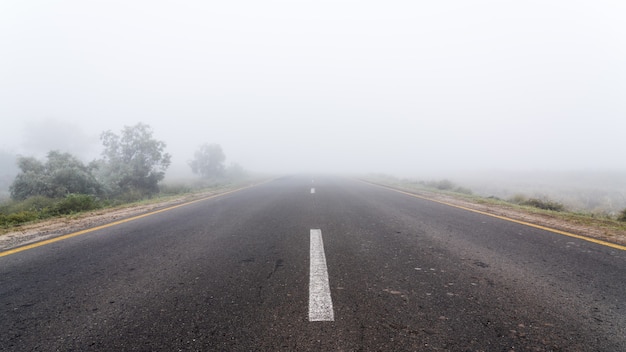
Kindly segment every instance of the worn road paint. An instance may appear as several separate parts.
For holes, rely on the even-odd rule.
[[[334,321],[334,315],[329,283],[327,267],[323,244],[322,233],[320,229],[310,229],[310,271],[309,294],[309,321]]]

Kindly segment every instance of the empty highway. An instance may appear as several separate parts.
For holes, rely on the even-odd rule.
[[[626,251],[459,209],[347,178],[301,175],[280,178],[266,183],[52,243],[0,257],[0,351],[514,351],[626,351]]]

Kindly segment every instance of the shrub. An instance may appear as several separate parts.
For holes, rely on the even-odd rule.
[[[80,160],[68,153],[63,153],[56,151],[50,151],[47,156],[47,161],[43,162],[31,157],[19,157],[17,161],[21,171],[15,178],[10,187],[11,198],[15,200],[24,200],[30,197],[39,195],[51,198],[56,198],[63,197],[66,193],[99,194],[101,187],[99,183],[92,174],[92,168],[83,164]]]
[[[553,201],[546,199],[541,199],[531,198],[521,203],[523,205],[531,206],[537,208],[547,210],[555,211],[559,212],[564,210],[564,205],[561,203]]]
[[[470,189],[463,187],[457,187],[454,191],[458,193],[469,195],[472,195],[473,193]]]
[[[514,194],[509,200],[510,203],[518,204],[520,205],[526,202],[527,200],[527,199],[524,195],[520,194]]]
[[[12,212],[29,211],[36,212],[40,212],[54,205],[55,199],[43,196],[34,196],[28,198],[25,200],[17,202],[12,202],[9,206],[9,211]]]
[[[529,206],[541,209],[555,211],[559,212],[565,210],[565,208],[563,204],[559,202],[554,201],[547,199],[527,198],[523,195],[517,194],[509,199],[509,202],[520,205]]]
[[[12,214],[20,213],[24,212],[37,213],[41,213],[46,211],[55,204],[55,200],[44,196],[34,196],[22,201],[8,201],[0,205],[0,214],[2,214],[6,217]]]
[[[123,193],[120,194],[114,198],[113,204],[123,204],[132,203],[143,200],[149,198],[151,192],[141,190],[136,188],[132,188]]]
[[[618,221],[621,221],[626,222],[626,209],[623,209],[618,218]]]
[[[441,190],[451,190],[455,188],[455,184],[452,182],[446,179],[442,180],[436,181],[429,181],[424,184],[428,187],[435,188]]]
[[[6,226],[15,225],[39,219],[38,213],[33,211],[19,211],[21,212],[12,213],[7,215],[3,214],[0,214],[0,226]]]
[[[164,195],[173,195],[184,194],[192,192],[192,190],[190,186],[180,183],[182,184],[160,184],[159,187],[160,193]]]
[[[100,207],[100,206],[94,196],[89,195],[81,194],[69,194],[63,199],[59,201],[52,207],[51,212],[57,214],[68,214],[96,209]]]
[[[455,187],[454,183],[446,179],[439,181],[436,187],[437,188],[441,190],[451,190]]]

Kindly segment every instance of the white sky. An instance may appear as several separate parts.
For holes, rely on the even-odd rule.
[[[185,168],[195,149],[204,142],[221,144],[229,160],[252,170],[289,172],[328,171],[381,172],[411,175],[494,169],[626,169],[626,1],[149,1],[44,1],[2,0],[0,8],[0,149],[23,154],[40,154],[51,148],[65,149],[87,159],[99,154],[98,134],[107,129],[119,132],[123,126],[144,122],[153,127],[156,138],[166,141],[176,168]]]

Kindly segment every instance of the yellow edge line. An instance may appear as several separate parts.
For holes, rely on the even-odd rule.
[[[132,217],[124,219],[103,225],[64,235],[37,242],[5,251],[0,253],[0,257],[6,256],[24,251],[43,246],[81,235],[99,230],[111,227],[124,223],[132,221],[150,216],[199,202],[218,197],[228,194],[240,191],[253,186],[244,187],[195,200],[158,210]]]
[[[489,213],[478,210],[441,201],[403,191],[387,186],[380,185],[361,180],[363,182],[375,186],[383,188],[417,198],[434,202],[453,207],[492,217],[511,222],[535,228],[559,234],[570,237],[579,239],[598,244],[620,250],[626,251],[626,246],[621,245],[585,236],[571,233],[535,224],[502,216]]]

